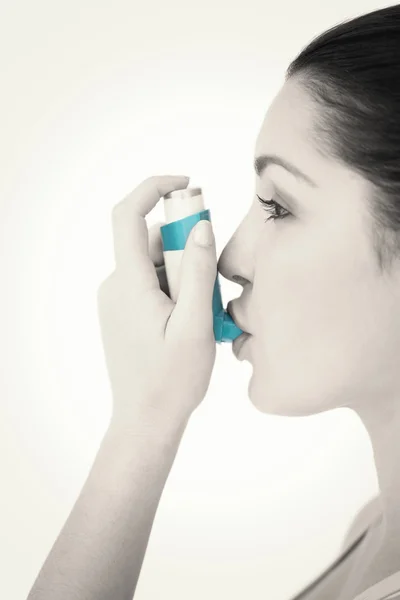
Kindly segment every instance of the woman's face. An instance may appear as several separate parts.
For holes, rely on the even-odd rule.
[[[342,406],[355,406],[359,401],[383,400],[398,387],[400,376],[400,269],[396,266],[390,276],[379,271],[368,228],[373,224],[367,208],[368,181],[333,159],[323,157],[317,150],[311,134],[311,126],[316,109],[306,91],[289,79],[284,85],[268,110],[256,142],[255,156],[274,155],[290,163],[305,174],[313,183],[291,173],[280,165],[269,163],[256,179],[255,193],[251,208],[219,257],[218,270],[226,279],[244,278],[242,295],[232,303],[238,325],[251,334],[241,354],[254,367],[249,386],[249,396],[255,407],[263,412],[293,416],[307,415]],[[282,207],[279,214],[286,217],[264,222],[269,215],[258,201],[256,194],[267,200],[274,198]]]

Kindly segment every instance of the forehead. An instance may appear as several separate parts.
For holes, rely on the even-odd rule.
[[[299,85],[289,80],[282,87],[273,100],[266,113],[257,138],[255,152],[255,156],[262,154],[276,154],[293,163],[301,169],[306,167],[311,161],[319,158],[317,148],[313,140],[312,126],[316,115],[316,108],[308,94]]]
[[[355,173],[347,166],[326,154],[322,154],[322,149],[318,147],[315,137],[314,127],[318,116],[317,110],[321,110],[302,86],[294,80],[287,80],[273,100],[267,111],[257,137],[254,158],[263,154],[274,154],[285,159],[310,176],[319,186],[323,186],[337,177],[354,177]],[[281,167],[272,165],[270,169],[279,169]]]
[[[355,169],[324,151],[318,147],[314,129],[318,115],[317,110],[324,110],[315,102],[301,85],[292,80],[288,80],[284,84],[272,102],[268,109],[257,137],[254,158],[264,154],[276,155],[290,162],[296,167],[313,179],[317,186],[314,190],[306,183],[301,182],[290,175],[292,182],[296,181],[295,186],[296,190],[306,189],[308,198],[312,193],[316,197],[324,197],[324,206],[330,203],[339,206],[342,202],[348,208],[350,198],[352,207],[364,211],[366,206],[365,199],[370,191],[369,182]],[[281,166],[271,164],[269,174],[280,176],[283,172],[286,182],[288,176]]]

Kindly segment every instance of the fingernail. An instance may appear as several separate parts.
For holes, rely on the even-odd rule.
[[[195,225],[194,239],[197,244],[204,246],[211,246],[214,240],[214,236],[212,228],[210,221],[206,219],[202,219]]]

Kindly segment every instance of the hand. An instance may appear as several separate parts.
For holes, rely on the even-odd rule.
[[[167,223],[159,221],[148,228],[149,251],[149,255],[155,267],[160,289],[170,298],[170,293],[164,260],[163,245],[160,228]]]
[[[158,261],[162,252],[161,242],[153,227],[150,239],[145,217],[154,207],[161,197],[171,191],[188,187],[188,177],[159,176],[148,178],[113,208],[112,218],[116,269],[99,287],[97,306],[105,357],[113,394],[113,409],[112,422],[119,428],[134,429],[139,413],[162,421],[187,420],[203,399],[208,389],[216,354],[216,346],[213,329],[212,297],[217,271],[215,239],[209,247],[196,246],[193,235],[199,224],[190,231],[182,257],[179,295],[175,304],[161,287],[153,261]]]

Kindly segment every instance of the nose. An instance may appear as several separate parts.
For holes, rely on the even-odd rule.
[[[229,243],[222,252],[217,264],[217,269],[220,274],[226,279],[243,286],[251,282],[245,276],[238,273],[238,267],[233,265],[237,265],[237,261],[234,262],[234,253],[230,252],[232,251]]]
[[[239,275],[235,274],[233,275],[232,276],[232,280],[237,283],[244,286],[245,285],[248,283],[251,283],[247,279]]]
[[[257,224],[260,220],[253,210],[253,204],[247,214],[236,229],[222,251],[217,264],[218,271],[224,278],[247,288],[254,278],[254,264],[255,246],[257,243],[258,235]]]

